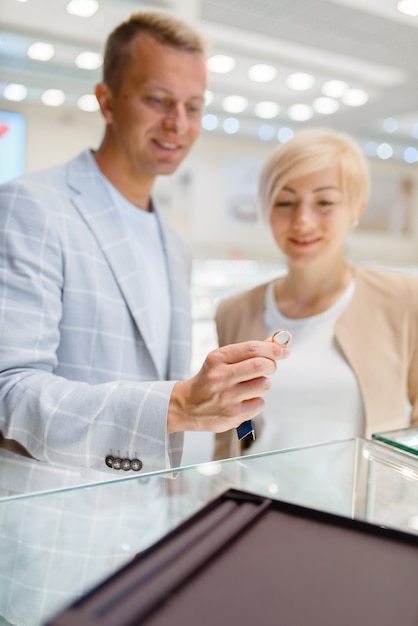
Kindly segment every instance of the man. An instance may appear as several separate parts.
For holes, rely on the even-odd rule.
[[[205,48],[199,35],[186,24],[161,13],[144,12],[134,15],[109,35],[105,55],[103,80],[95,90],[106,125],[103,140],[97,152],[87,150],[65,165],[29,175],[0,187],[0,331],[0,430],[3,448],[55,464],[96,469],[151,471],[180,465],[183,433],[187,430],[221,432],[232,428],[260,413],[269,384],[267,376],[275,370],[276,360],[287,355],[287,350],[272,342],[248,342],[212,351],[198,374],[187,380],[190,355],[190,318],[188,298],[189,258],[183,246],[152,202],[151,190],[157,176],[171,174],[186,156],[199,134],[206,82]]]

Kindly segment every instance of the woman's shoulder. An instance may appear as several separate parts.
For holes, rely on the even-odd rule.
[[[389,298],[398,305],[402,302],[404,298],[409,300],[411,298],[418,302],[418,274],[410,270],[403,268],[386,268],[363,266],[356,266],[355,275],[357,286],[361,291],[367,291],[374,295],[380,294],[382,297]]]

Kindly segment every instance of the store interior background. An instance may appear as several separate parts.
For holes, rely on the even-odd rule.
[[[369,211],[363,223],[349,235],[348,256],[352,261],[418,273],[418,18],[399,13],[396,0],[193,0],[159,0],[144,3],[127,0],[99,0],[99,10],[89,19],[67,14],[68,0],[0,0],[0,127],[3,112],[20,113],[24,115],[26,138],[24,170],[29,171],[64,162],[86,147],[97,148],[104,126],[99,111],[80,111],[76,99],[92,92],[100,77],[100,70],[75,69],[74,58],[82,50],[101,52],[108,32],[137,9],[166,10],[195,24],[210,42],[210,54],[232,55],[237,64],[229,74],[210,73],[209,88],[214,100],[206,106],[206,114],[217,117],[217,128],[207,129],[215,122],[212,116],[193,150],[174,176],[159,180],[155,189],[159,206],[188,242],[193,254],[192,298],[194,321],[193,371],[198,369],[206,353],[217,345],[213,316],[219,298],[276,276],[285,267],[268,231],[258,220],[256,204],[256,184],[259,167],[278,141],[279,134],[308,126],[326,126],[352,133],[370,158],[373,188]],[[324,84],[332,80],[344,81],[349,88],[365,90],[368,99],[362,106],[347,106],[342,97],[336,99],[338,110],[329,114],[317,112]],[[213,437],[207,433],[186,435],[184,464],[209,461],[212,453]],[[28,46],[36,40],[54,44],[57,53],[49,62],[32,61],[25,56]],[[247,77],[247,69],[256,64],[267,64],[277,69],[277,76],[269,83],[252,82]],[[286,78],[293,73],[309,73],[313,78],[313,85],[303,92],[286,87]],[[67,97],[60,106],[47,106],[40,101],[44,89],[62,89]],[[258,118],[253,111],[259,101],[277,102],[281,110],[272,118]],[[235,95],[247,98],[247,108],[238,114],[224,111],[224,97]],[[24,84],[28,95],[20,101],[6,99],[7,85]],[[294,103],[311,107],[311,117],[303,121],[288,117]],[[228,117],[238,121],[239,130],[233,133],[223,130]],[[7,160],[3,134],[0,138],[0,170]]]

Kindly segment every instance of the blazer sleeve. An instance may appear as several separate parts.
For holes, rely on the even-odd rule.
[[[118,362],[106,381],[96,384],[67,378],[56,373],[58,362],[57,354],[63,317],[64,279],[66,270],[63,246],[67,245],[52,218],[43,208],[43,204],[51,205],[54,201],[54,188],[43,183],[43,189],[34,194],[38,181],[35,176],[29,183],[10,183],[0,187],[0,433],[5,441],[18,441],[17,448],[38,460],[71,466],[84,467],[108,471],[104,460],[110,452],[140,459],[146,472],[178,466],[181,461],[182,435],[166,436],[167,410],[174,381],[125,380],[118,378]],[[78,331],[97,332],[95,328],[79,328]],[[130,338],[121,334],[120,342],[128,342]],[[85,348],[80,340],[80,351]],[[116,330],[118,320],[114,314]]]

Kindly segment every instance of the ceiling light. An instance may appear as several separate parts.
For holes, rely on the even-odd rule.
[[[393,149],[391,145],[386,143],[382,143],[378,145],[376,153],[378,157],[384,160],[388,159],[393,156]]]
[[[289,88],[294,90],[301,91],[307,90],[313,86],[315,78],[311,75],[306,73],[298,72],[290,75],[286,78],[286,84]]]
[[[389,133],[393,133],[397,131],[399,126],[398,122],[395,118],[389,117],[383,121],[383,128],[385,132]]]
[[[27,87],[21,84],[9,83],[11,84],[6,85],[3,91],[3,95],[6,100],[18,102],[24,100],[27,95]]]
[[[263,101],[257,103],[254,108],[255,115],[260,118],[267,119],[271,119],[277,116],[280,111],[280,107],[276,102],[270,101]]]
[[[294,136],[294,131],[290,128],[286,127],[282,127],[278,132],[277,134],[277,138],[280,143],[285,143]]]
[[[355,107],[356,106],[360,106],[364,104],[368,101],[368,94],[364,90],[358,89],[348,89],[342,98],[342,102],[347,105]]]
[[[336,98],[340,98],[345,94],[349,87],[347,83],[343,81],[339,80],[329,80],[323,84],[321,90],[324,95],[329,97]]]
[[[418,160],[418,150],[414,147],[407,147],[404,152],[403,159],[404,157],[405,162],[412,164],[412,163],[416,163]]]
[[[55,54],[55,49],[53,45],[48,43],[40,42],[35,42],[29,47],[27,51],[27,55],[33,60],[46,61],[50,60]]]
[[[335,113],[340,107],[340,105],[338,101],[332,98],[326,97],[319,97],[314,100],[313,105],[313,109],[318,113],[326,115]]]
[[[96,13],[99,7],[98,0],[71,0],[67,6],[67,12],[72,15],[86,18],[90,17]]]
[[[245,97],[237,95],[233,95],[225,98],[222,103],[222,106],[224,110],[230,113],[241,113],[246,109],[248,105],[248,101]]]
[[[236,63],[234,58],[230,56],[218,54],[211,57],[207,60],[207,67],[209,71],[222,74],[227,73],[233,70]]]
[[[63,91],[59,89],[48,89],[42,93],[41,97],[41,101],[46,105],[55,107],[59,106],[63,104],[65,100],[65,95]]]
[[[207,114],[202,117],[202,128],[205,130],[211,131],[216,129],[218,125],[218,118],[216,115],[212,114]]]
[[[214,95],[212,91],[208,90],[206,90],[204,96],[204,102],[205,106],[206,106],[210,105],[213,101],[214,99]]]
[[[235,118],[227,118],[224,120],[223,127],[224,131],[228,134],[234,134],[239,131],[240,125],[239,120]]]
[[[84,51],[79,53],[75,59],[75,65],[81,69],[92,70],[96,70],[101,66],[103,62],[103,58],[102,54],[96,52],[90,51]]]
[[[378,146],[377,142],[373,141],[368,141],[364,147],[364,151],[367,157],[376,157],[377,153]]]
[[[262,124],[259,128],[258,133],[259,138],[264,141],[268,141],[274,138],[275,132],[274,128],[270,125],[266,124]]]
[[[276,77],[277,71],[275,67],[270,65],[262,64],[258,64],[249,68],[248,73],[248,77],[253,81],[263,83],[270,82]]]
[[[401,0],[397,3],[397,7],[398,11],[409,16],[415,17],[418,16],[418,0]]]
[[[96,112],[99,108],[99,104],[95,95],[91,94],[85,94],[80,97],[77,102],[77,105],[80,110],[87,112]]]
[[[309,120],[312,116],[313,112],[312,108],[308,105],[302,104],[294,104],[289,107],[288,111],[288,115],[292,120],[299,121],[305,121]]]

